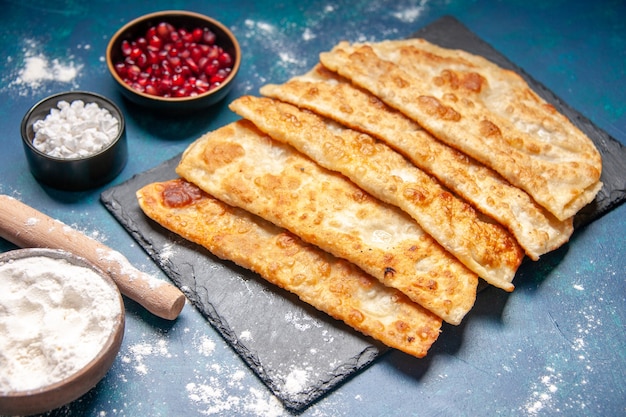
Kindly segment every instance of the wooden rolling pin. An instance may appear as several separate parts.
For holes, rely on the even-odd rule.
[[[153,314],[164,319],[173,320],[178,316],[185,304],[185,297],[179,289],[168,283],[138,270],[120,253],[91,238],[67,225],[44,214],[10,196],[0,195],[0,237],[5,239],[22,248],[35,247],[41,247],[64,250],[84,258],[108,273],[117,285],[122,294],[137,302]]]

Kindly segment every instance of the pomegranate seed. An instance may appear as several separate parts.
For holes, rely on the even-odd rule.
[[[209,44],[207,45],[212,45],[214,44],[216,40],[216,36],[210,29],[206,28],[203,31],[203,36],[202,36],[204,43]]]
[[[203,70],[209,61],[208,58],[204,57],[200,57],[197,61],[198,65],[201,70]]]
[[[154,85],[150,84],[145,87],[145,93],[152,95],[158,95],[158,90]]]
[[[218,72],[219,68],[219,62],[216,60],[214,60],[205,65],[204,69],[204,73],[209,77],[213,76]]]
[[[181,33],[181,38],[183,41],[184,42],[188,44],[195,41],[194,40],[193,34],[185,31],[184,33]]]
[[[213,85],[218,84],[218,85],[222,82],[223,82],[226,77],[222,74],[217,73],[210,78],[210,83]]]
[[[174,86],[171,90],[171,96],[180,98],[181,97],[186,97],[188,94],[188,90],[182,87],[178,87]]]
[[[127,76],[132,80],[136,80],[141,72],[141,70],[137,65],[133,65],[129,67],[128,66]]]
[[[202,50],[199,46],[195,45],[190,51],[190,56],[194,61],[199,62],[202,57],[203,57]]]
[[[206,81],[201,79],[197,79],[195,82],[195,86],[198,91],[202,90],[202,92],[208,91],[210,84]]]
[[[163,44],[163,43],[162,39],[158,36],[157,37],[156,33],[153,35],[148,37],[149,41],[148,42],[149,46],[156,48],[158,50],[162,48]]]
[[[186,97],[199,95],[217,87],[229,76],[233,65],[233,57],[216,43],[216,35],[207,27],[198,27],[190,29],[176,28],[165,21],[146,29],[146,33],[133,40],[124,40],[121,44],[122,60],[114,64],[115,70],[123,81],[132,88],[151,95],[166,97]]]
[[[144,92],[145,90],[143,86],[136,82],[135,82],[131,84],[132,88],[141,92]]]
[[[123,55],[125,56],[129,56],[131,53],[132,49],[130,44],[131,43],[126,40],[123,40],[121,44],[121,50]]]
[[[223,52],[219,55],[218,60],[222,68],[224,68],[232,66],[232,59],[230,55],[226,52]]]
[[[202,40],[204,31],[203,30],[199,28],[195,28],[192,32],[192,35],[194,42],[199,42]]]
[[[197,74],[200,72],[200,68],[196,62],[190,57],[189,57],[184,60],[186,65],[190,70],[193,74]]]
[[[179,66],[181,65],[181,61],[180,57],[176,56],[170,56],[168,59],[169,63],[174,67]]]
[[[173,26],[165,22],[160,22],[157,26],[156,30],[159,37],[164,40],[169,38],[171,33],[174,29]]]
[[[207,56],[210,60],[218,59],[221,52],[221,48],[217,47],[219,46],[214,46],[209,49]]]
[[[131,59],[135,60],[142,54],[142,50],[138,47],[136,46],[131,49],[131,52],[129,56]]]
[[[141,68],[145,68],[147,66],[148,62],[148,58],[146,54],[142,53],[137,57],[136,61],[137,65]]]
[[[160,80],[158,87],[162,92],[169,92],[171,89],[173,85],[171,78],[165,77]]]
[[[153,66],[154,65],[158,65],[159,61],[160,62],[158,54],[156,52],[152,51],[149,50],[147,53],[148,63]]]
[[[176,72],[183,76],[185,79],[189,79],[192,75],[193,77],[193,73],[190,67],[186,65],[181,65],[181,66],[177,68]]]
[[[172,85],[176,87],[181,87],[184,83],[185,82],[185,78],[179,74],[174,74],[172,77]]]
[[[118,75],[122,78],[124,78],[126,75],[127,71],[127,67],[121,62],[114,64],[114,67]]]

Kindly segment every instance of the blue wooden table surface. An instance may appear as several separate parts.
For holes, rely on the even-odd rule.
[[[370,1],[160,1],[3,0],[0,4],[0,145],[0,193],[11,195],[119,250],[136,266],[163,279],[167,278],[98,200],[101,192],[180,153],[194,138],[238,118],[226,108],[229,100],[244,94],[256,94],[263,83],[279,83],[312,67],[320,53],[341,40],[364,41],[403,38],[444,15],[452,15],[617,140],[626,145],[626,3],[622,1],[571,2],[419,0]],[[517,288],[511,295],[491,288],[480,293],[476,306],[459,328],[447,327],[426,358],[419,360],[393,350],[301,413],[305,416],[523,416],[626,416],[626,207],[620,206],[589,226],[577,231],[568,245],[516,279]],[[48,414],[55,416],[201,416],[212,415],[287,416],[291,415],[190,304],[174,323],[156,319],[126,299],[127,325],[123,346],[110,372],[93,390],[75,402]],[[184,9],[209,14],[231,27],[240,42],[245,58],[232,95],[205,114],[164,121],[124,101],[115,88],[104,63],[104,51],[109,37],[125,22],[144,13],[168,9]],[[41,186],[29,173],[18,130],[22,116],[35,102],[53,93],[73,89],[90,90],[116,100],[126,115],[130,157],[127,166],[111,184],[85,192],[63,192]],[[12,250],[14,246],[0,239],[0,251]],[[35,64],[47,65],[47,71],[32,71]]]

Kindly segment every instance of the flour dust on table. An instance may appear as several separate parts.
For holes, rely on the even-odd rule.
[[[12,62],[17,60],[21,61],[19,65],[16,65],[17,71],[11,74],[8,78],[3,80],[4,87],[0,87],[0,91],[7,92],[22,96],[41,94],[50,92],[50,83],[61,83],[75,89],[79,87],[78,80],[84,65],[77,61],[75,56],[69,52],[61,58],[48,55],[42,51],[41,45],[35,39],[26,39],[23,47],[17,56],[9,56],[7,61]],[[80,45],[79,48],[89,49],[89,45]]]

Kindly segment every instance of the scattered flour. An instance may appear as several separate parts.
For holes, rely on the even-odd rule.
[[[303,33],[302,35],[302,39],[305,41],[309,41],[316,38],[317,37],[313,31],[309,28],[306,28]]]
[[[249,330],[245,330],[240,333],[239,338],[242,341],[252,341],[253,339],[251,332]]]
[[[197,333],[185,337],[191,337],[192,350],[185,352],[189,360],[198,360],[188,381],[182,384],[181,389],[186,395],[189,405],[186,413],[193,415],[215,416],[232,415],[258,417],[273,417],[290,416],[279,399],[266,389],[260,389],[250,386],[250,381],[255,378],[247,366],[241,363],[229,365],[211,360],[216,348],[216,342],[206,334]],[[151,368],[150,363],[159,363],[172,357],[168,347],[168,341],[165,335],[153,340],[143,340],[127,346],[122,353],[121,362],[138,374],[149,378],[152,373],[160,370]],[[293,390],[307,376],[301,372],[297,371],[290,374],[288,381]],[[189,334],[191,329],[185,328],[182,332]]]
[[[198,338],[198,340],[193,342],[199,354],[206,357],[210,356],[214,351],[216,346],[215,342],[206,335],[203,335]]]
[[[186,390],[188,394],[188,398],[199,407],[198,410],[200,414],[209,416],[214,415],[218,416],[225,415],[251,415],[261,417],[279,417],[287,414],[277,398],[255,388],[250,388],[246,391],[244,390],[241,396],[228,395],[224,389],[208,384],[191,382],[186,385]]]
[[[248,19],[243,23],[248,30],[245,36],[248,38],[251,36],[259,36],[264,39],[264,43],[269,48],[270,52],[279,58],[279,63],[285,66],[294,66],[302,68],[307,67],[307,60],[298,53],[298,49],[286,47],[291,44],[286,33],[275,26],[266,22],[255,21]]]
[[[74,88],[78,87],[76,82],[84,65],[74,62],[74,56],[70,54],[64,58],[69,61],[63,61],[57,58],[50,58],[40,51],[41,47],[36,40],[28,39],[23,44],[21,61],[11,56],[8,60],[9,64],[18,62],[22,64],[16,70],[13,74],[11,79],[5,79],[4,84],[9,88],[17,90],[19,95],[24,96],[37,92],[40,89],[45,88],[47,83],[55,82],[69,84]],[[80,46],[88,50],[88,46]]]
[[[422,15],[426,8],[429,0],[420,0],[418,4],[414,6],[410,7],[406,7],[401,11],[392,13],[392,15],[402,22],[409,23],[415,22],[418,18]]]
[[[151,371],[145,362],[145,358],[152,357],[171,358],[171,354],[169,353],[166,339],[160,338],[155,342],[150,343],[146,342],[139,342],[128,347],[128,353],[121,357],[122,362],[128,364],[132,364],[135,371],[141,375],[146,375]]]
[[[563,384],[563,378],[561,374],[556,371],[553,367],[546,367],[546,373],[540,377],[538,382],[533,383],[531,387],[531,396],[525,406],[526,411],[528,415],[534,415],[543,414],[542,410],[549,407],[551,411],[557,412],[561,410],[553,409],[553,396],[558,390],[557,384]]]
[[[355,12],[354,5],[326,4],[319,8],[307,11],[303,30],[298,27],[292,22],[280,22],[267,19],[255,19],[251,17],[243,20],[240,27],[232,28],[239,34],[239,40],[243,50],[254,50],[256,54],[277,57],[265,67],[261,61],[249,60],[249,77],[238,86],[245,93],[256,93],[258,86],[271,82],[280,82],[295,76],[303,74],[313,67],[318,61],[318,53],[322,51],[317,49],[313,43],[320,39],[319,33],[328,32],[331,27],[338,40],[346,40],[354,42],[366,42],[397,37],[399,32],[398,26],[412,25],[423,15],[428,6],[428,0],[416,0],[413,4],[402,8],[379,4],[363,5],[369,13],[374,7],[380,15],[382,22],[391,22],[391,24],[381,24],[375,27],[367,26],[367,30],[358,23],[345,18],[345,14]],[[304,53],[307,45],[315,50]]]
[[[227,366],[221,363],[203,361],[204,369],[200,366],[195,369],[196,374],[193,380],[184,385],[188,400],[193,404],[199,414],[209,416],[236,415],[242,415],[260,417],[279,417],[287,414],[281,402],[269,390],[261,390],[249,386],[248,378],[252,377],[248,368],[242,365]],[[211,357],[216,347],[216,342],[204,334],[196,334],[193,339],[193,345],[196,350],[192,355],[199,354],[206,359]]]
[[[301,313],[296,312],[292,311],[288,311],[285,315],[284,319],[288,323],[292,325],[297,329],[301,331],[305,331],[313,327],[320,328],[322,327],[322,324],[314,318],[310,316],[306,316]]]
[[[282,390],[290,394],[297,394],[301,392],[306,385],[309,379],[309,371],[305,369],[297,368],[291,370],[287,376]]]
[[[167,243],[161,250],[159,253],[160,260],[163,264],[164,263],[168,261],[173,257],[175,256],[174,245],[174,243]]]
[[[149,285],[149,288],[154,289],[166,284],[166,281],[162,280],[151,274],[146,273],[135,268],[125,256],[119,252],[110,248],[104,247],[98,247],[96,250],[96,254],[100,260],[106,262],[109,268],[108,272],[113,272],[119,275],[127,277],[128,281],[140,280]]]
[[[557,365],[549,365],[545,367],[545,372],[538,376],[537,380],[531,384],[529,397],[520,410],[527,416],[548,415],[575,410],[581,415],[585,415],[585,411],[588,407],[585,397],[585,391],[584,386],[589,383],[589,379],[594,371],[592,364],[593,353],[588,352],[589,347],[586,341],[586,337],[597,337],[598,329],[602,326],[602,322],[598,317],[597,311],[602,307],[603,297],[599,296],[597,304],[586,304],[575,315],[581,319],[576,325],[574,336],[566,339],[570,346],[571,356],[567,361],[576,361],[578,370],[575,376],[564,376],[564,372],[559,371]],[[583,291],[582,286],[573,285],[576,290]],[[573,386],[578,388],[573,390]]]

